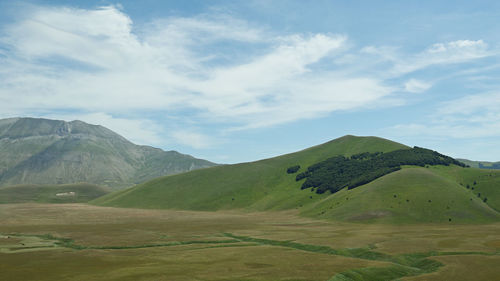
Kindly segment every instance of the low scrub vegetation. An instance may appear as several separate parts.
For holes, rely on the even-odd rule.
[[[287,169],[287,173],[290,174],[296,173],[300,168],[300,165],[297,165],[290,167]]]

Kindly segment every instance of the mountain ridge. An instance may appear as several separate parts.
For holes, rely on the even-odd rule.
[[[118,188],[128,187],[155,177],[183,172],[195,169],[209,167],[217,164],[174,151],[164,151],[158,148],[141,145],[135,145],[120,135],[100,125],[93,125],[77,120],[69,122],[64,121],[38,118],[11,118],[0,120],[0,178],[0,186],[23,184],[62,184],[84,182]]]

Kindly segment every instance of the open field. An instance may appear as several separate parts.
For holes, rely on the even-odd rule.
[[[500,275],[500,235],[500,223],[476,225],[442,224],[420,224],[404,225],[343,223],[317,220],[297,216],[297,211],[248,213],[233,211],[203,212],[162,210],[122,209],[75,204],[52,205],[46,204],[6,204],[0,206],[0,280],[388,280],[400,278],[404,280],[492,280]]]
[[[0,187],[0,204],[11,203],[84,203],[104,195],[110,191],[107,188],[85,183],[78,183],[74,184],[48,185],[18,185],[14,186]]]

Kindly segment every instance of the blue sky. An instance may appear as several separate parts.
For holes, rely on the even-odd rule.
[[[26,116],[72,120],[77,119],[106,126],[135,142],[178,151],[220,163],[251,161],[299,150],[348,134],[381,136],[406,144],[431,148],[454,157],[494,161],[500,160],[500,33],[498,22],[500,4],[496,1],[158,1],[40,1],[0,1],[0,118]]]

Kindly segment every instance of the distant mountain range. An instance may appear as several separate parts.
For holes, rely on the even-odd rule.
[[[211,162],[173,151],[166,151],[148,146],[135,145],[116,133],[102,126],[88,124],[81,121],[68,122],[57,120],[30,118],[11,118],[9,119],[0,119],[0,186],[5,186],[23,184],[65,184],[82,182],[115,188],[122,188],[141,183],[156,177],[184,172],[217,165]]]
[[[459,161],[470,166],[470,167],[484,169],[500,169],[500,162],[496,162],[480,161],[475,161],[464,159],[456,159]]]

